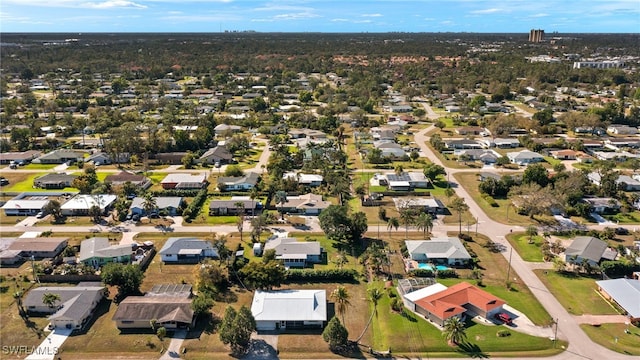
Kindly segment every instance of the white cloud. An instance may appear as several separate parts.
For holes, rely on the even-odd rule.
[[[476,10],[469,12],[472,14],[491,14],[495,13],[504,12],[505,10],[497,8],[488,8],[490,9]]]
[[[80,8],[81,7],[96,9],[102,9],[123,8],[134,8],[143,9],[147,8],[147,6],[130,1],[126,0],[109,0],[102,2],[92,2],[79,4]]]
[[[358,24],[363,24],[372,23],[372,20],[356,20],[352,22]]]
[[[308,12],[301,12],[297,13],[288,13],[276,15],[272,18],[275,20],[297,20],[304,19],[317,18],[321,16],[319,15],[314,13]]]
[[[533,18],[537,18],[546,17],[550,15],[546,13],[536,13],[538,14],[534,14],[529,17]]]
[[[336,18],[329,20],[332,22],[348,22],[349,20],[350,19],[340,18]]]
[[[362,14],[361,17],[382,17],[383,15],[379,13],[374,13],[370,14]]]

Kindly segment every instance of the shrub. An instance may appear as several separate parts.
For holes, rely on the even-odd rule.
[[[416,270],[412,270],[410,274],[414,277],[434,277],[434,273],[432,270],[426,269],[414,269]]]
[[[440,278],[457,278],[458,276],[458,275],[455,270],[451,269],[447,270],[438,270],[437,273],[437,277]]]
[[[499,206],[497,202],[495,201],[493,197],[487,194],[483,194],[482,197],[491,207],[497,207]]]
[[[358,272],[352,269],[338,269],[316,270],[308,270],[310,269],[300,270],[288,270],[285,277],[285,282],[357,282]]]
[[[511,335],[510,331],[508,330],[500,330],[496,332],[497,337],[507,337]]]

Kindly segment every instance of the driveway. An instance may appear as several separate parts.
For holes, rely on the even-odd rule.
[[[63,344],[73,331],[72,329],[54,329],[33,352],[33,353],[25,358],[28,360],[50,360],[54,359],[57,354],[58,350],[61,348]]]
[[[591,213],[590,215],[596,222],[597,220],[598,225],[614,225],[614,223],[604,218],[600,215],[596,213]]]
[[[187,330],[178,330],[173,333],[170,339],[170,343],[167,349],[164,354],[160,358],[160,360],[164,360],[179,359],[180,357],[180,352],[183,342],[187,335]]]
[[[255,360],[278,359],[278,353],[277,349],[278,343],[278,333],[274,332],[262,332],[259,334],[254,332],[251,336],[252,341],[248,353],[241,359],[246,360]]]

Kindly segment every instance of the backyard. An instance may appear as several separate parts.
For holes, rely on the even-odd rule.
[[[616,323],[614,324],[601,324],[597,326],[589,324],[581,324],[580,326],[590,338],[593,341],[605,347],[614,351],[628,355],[636,356],[640,356],[640,329],[637,327],[625,325],[625,324]],[[629,333],[624,332],[629,328]]]
[[[533,243],[529,243],[529,236],[523,233],[511,233],[506,236],[506,238],[509,242],[515,249],[517,253],[521,256],[524,261],[535,262],[543,262],[543,256],[541,248],[545,241],[542,236],[533,236],[531,239]]]

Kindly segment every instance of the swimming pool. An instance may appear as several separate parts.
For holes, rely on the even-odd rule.
[[[434,266],[432,264],[426,263],[418,263],[418,268],[420,269],[424,269],[433,271],[434,270]],[[446,266],[442,265],[436,265],[435,268],[437,270],[448,270],[450,269]]]

